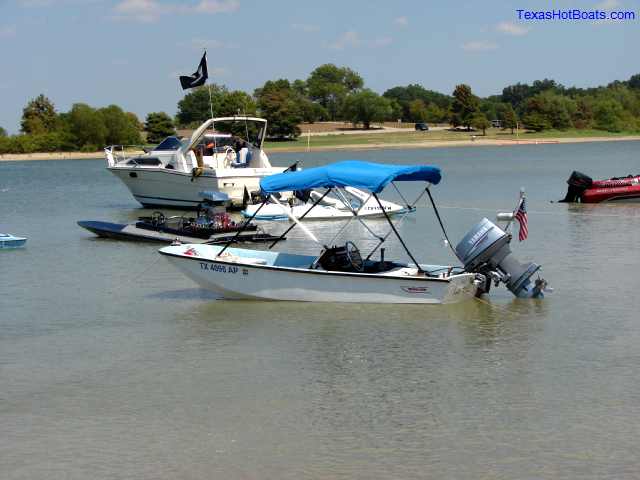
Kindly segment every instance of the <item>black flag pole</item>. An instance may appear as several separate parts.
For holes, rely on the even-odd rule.
[[[210,105],[210,114],[212,121],[213,119],[213,113],[212,100],[211,83],[209,83],[208,86],[207,90],[208,90]],[[206,64],[206,54],[207,52],[205,47],[204,50],[203,58],[205,58],[205,66]],[[215,143],[215,138],[214,141]]]

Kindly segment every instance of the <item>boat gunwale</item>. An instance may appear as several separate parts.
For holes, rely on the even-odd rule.
[[[257,168],[250,167],[246,168],[226,169],[204,168],[202,175],[196,178],[206,177],[211,178],[253,177],[262,178],[260,170],[270,170],[274,168],[283,169],[287,167],[263,167]],[[165,167],[151,166],[118,166],[117,164],[112,166],[107,166],[106,169],[110,171],[127,171],[131,172],[150,171],[154,171],[192,177],[193,173],[175,169],[169,169]],[[250,173],[246,175],[219,175],[217,174],[223,170],[236,171],[245,171]]]
[[[162,255],[178,258],[210,263],[221,263],[227,265],[246,267],[255,267],[266,270],[282,271],[300,273],[330,275],[337,276],[360,277],[383,279],[422,281],[433,282],[431,281],[451,283],[451,278],[463,275],[474,275],[471,273],[465,272],[444,278],[434,277],[419,277],[383,275],[370,273],[348,272],[329,271],[320,269],[307,269],[282,266],[262,265],[254,263],[243,263],[234,261],[218,260],[213,260],[206,258],[181,254],[165,252],[161,248],[158,252]]]

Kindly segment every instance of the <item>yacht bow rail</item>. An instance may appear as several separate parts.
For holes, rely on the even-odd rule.
[[[108,163],[109,166],[113,166],[122,161],[130,159],[136,161],[132,157],[146,153],[144,145],[111,145],[104,148]]]

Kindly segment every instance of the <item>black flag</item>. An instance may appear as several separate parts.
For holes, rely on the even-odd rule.
[[[181,85],[183,90],[197,87],[203,85],[206,81],[208,77],[207,65],[206,58],[206,52],[205,52],[199,64],[197,71],[190,76],[181,76],[179,77]]]

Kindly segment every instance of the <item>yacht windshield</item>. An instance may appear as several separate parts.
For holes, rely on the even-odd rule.
[[[182,145],[181,141],[175,136],[171,136],[166,138],[158,145],[153,149],[155,150],[174,151],[180,148]]]
[[[263,122],[259,122],[248,120],[246,121],[240,119],[232,121],[222,121],[214,123],[217,131],[231,134],[235,137],[246,141],[251,145],[259,147],[261,146],[265,131]]]

